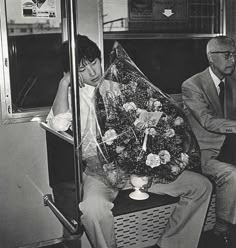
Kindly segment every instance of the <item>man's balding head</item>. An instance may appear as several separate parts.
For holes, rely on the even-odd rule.
[[[218,36],[209,40],[206,50],[207,56],[212,52],[221,51],[227,51],[223,48],[229,47],[230,46],[235,47],[235,43],[233,39],[231,37],[225,36]]]

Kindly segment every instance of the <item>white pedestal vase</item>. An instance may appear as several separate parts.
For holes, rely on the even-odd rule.
[[[149,180],[148,176],[144,176],[132,175],[130,177],[131,186],[132,184],[134,191],[129,194],[129,197],[135,200],[144,200],[148,198],[149,196],[150,195],[146,192],[143,192],[142,189],[143,189],[145,185],[147,185]]]

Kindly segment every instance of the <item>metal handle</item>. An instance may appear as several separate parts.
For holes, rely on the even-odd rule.
[[[45,194],[43,200],[44,198],[44,205],[49,207],[51,210],[60,221],[63,225],[64,226],[66,227],[69,232],[73,234],[77,232],[78,226],[78,224],[75,220],[73,225],[58,209],[55,205],[52,199],[52,195],[50,194]]]

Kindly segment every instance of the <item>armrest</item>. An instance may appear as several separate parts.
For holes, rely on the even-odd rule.
[[[74,156],[73,137],[69,134],[65,132],[60,132],[56,131],[49,126],[45,123],[40,123],[41,127],[46,131],[46,142],[47,148],[48,166],[49,180],[49,184],[53,189],[56,185],[67,182],[71,182],[75,183],[74,160]]]
[[[53,129],[48,125],[44,122],[41,122],[40,125],[43,129],[63,139],[71,144],[73,144],[74,143],[73,138],[73,136],[67,132],[63,131],[60,131],[60,132]]]

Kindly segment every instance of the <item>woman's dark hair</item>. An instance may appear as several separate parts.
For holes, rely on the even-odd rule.
[[[95,60],[97,57],[100,61],[101,59],[101,52],[97,45],[91,40],[86,36],[78,34],[76,39],[78,52],[78,64],[79,64],[84,61],[82,60],[87,60],[91,62]],[[69,63],[69,42],[67,41],[62,44],[62,63],[64,72],[68,72],[70,68]]]

